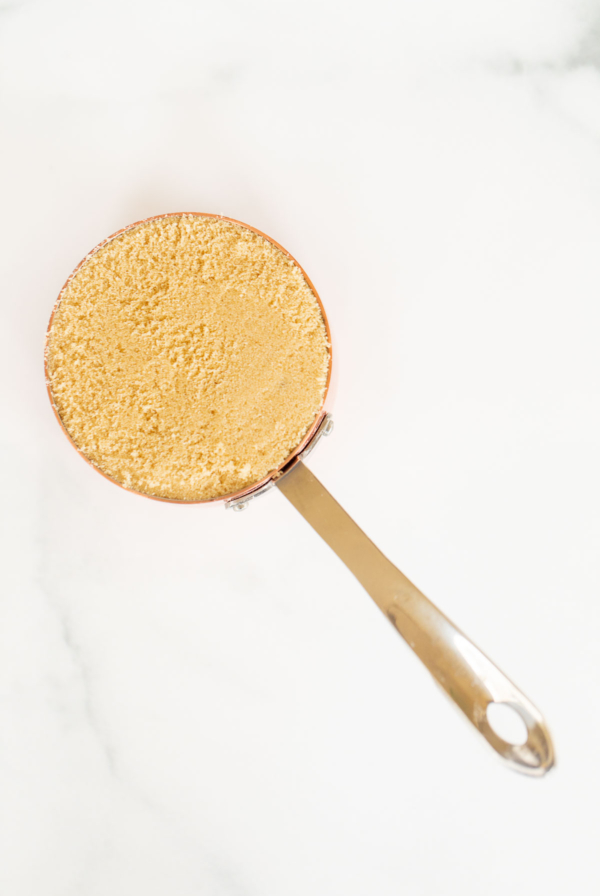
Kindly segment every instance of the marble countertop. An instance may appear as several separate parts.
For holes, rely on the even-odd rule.
[[[5,896],[331,896],[491,896],[598,892],[599,696],[600,376],[600,2],[590,0],[413,2],[137,0],[0,0],[2,375],[1,451],[3,474],[0,624],[0,892]],[[273,236],[300,260],[321,294],[333,327],[338,377],[334,430],[308,464],[385,553],[491,656],[544,712],[555,739],[559,765],[545,780],[531,780],[507,771],[469,728],[350,574],[275,489],[242,514],[146,501],[98,477],[70,448],[49,407],[41,368],[44,333],[55,297],[76,263],[105,236],[148,215],[187,210],[216,212],[245,221]]]

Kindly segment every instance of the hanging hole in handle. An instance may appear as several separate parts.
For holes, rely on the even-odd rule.
[[[521,714],[510,703],[500,702],[490,702],[487,707],[486,712],[488,722],[494,733],[506,743],[515,746],[520,746],[526,743],[528,736],[527,726]]]

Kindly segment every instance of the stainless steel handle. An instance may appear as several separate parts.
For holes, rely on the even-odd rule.
[[[511,768],[527,774],[541,776],[554,765],[553,745],[547,728],[539,711],[493,663],[384,556],[300,460],[289,471],[276,481],[278,488],[335,552],[359,581],[441,686],[493,748]],[[497,735],[488,721],[487,708],[490,703],[506,703],[522,717],[527,729],[527,740],[521,745],[511,744]]]

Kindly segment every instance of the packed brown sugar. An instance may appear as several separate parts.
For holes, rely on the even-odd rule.
[[[129,489],[159,497],[184,500],[206,500],[230,494],[254,484],[279,467],[304,438],[322,407],[329,366],[329,345],[320,306],[298,266],[272,243],[245,227],[219,219],[182,215],[155,219],[128,230],[90,255],[64,288],[48,334],[47,365],[50,390],[57,412],[74,443],[103,473]]]

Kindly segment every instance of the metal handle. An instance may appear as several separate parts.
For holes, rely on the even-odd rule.
[[[334,551],[356,577],[441,686],[493,748],[511,768],[527,774],[541,776],[554,765],[554,751],[549,733],[540,712],[493,663],[386,558],[300,460],[291,470],[276,481],[278,488]],[[488,721],[487,708],[490,703],[506,703],[522,717],[527,729],[527,740],[521,745],[511,744],[497,735]]]

